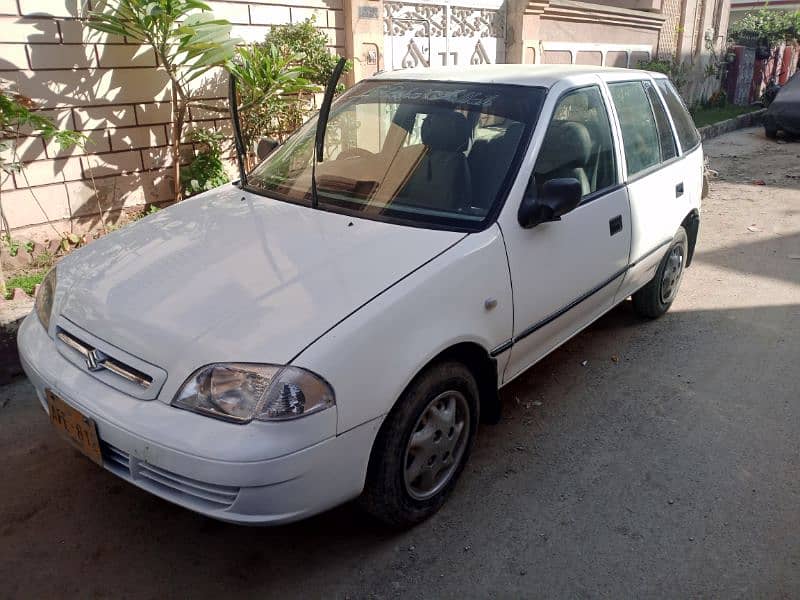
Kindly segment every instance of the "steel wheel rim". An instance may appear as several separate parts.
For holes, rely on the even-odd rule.
[[[404,482],[406,490],[411,497],[417,500],[425,500],[434,496],[442,490],[452,478],[463,456],[470,430],[470,410],[466,399],[460,391],[449,390],[440,394],[430,401],[417,420],[407,443],[404,458]]]
[[[677,293],[683,273],[684,261],[684,257],[683,246],[679,244],[672,248],[667,258],[666,264],[662,276],[660,290],[660,296],[662,304],[667,304],[671,302]]]

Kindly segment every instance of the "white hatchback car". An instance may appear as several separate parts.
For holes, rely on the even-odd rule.
[[[303,518],[360,496],[366,509],[392,525],[413,525],[435,512],[452,490],[467,461],[479,423],[499,417],[498,389],[629,296],[640,314],[655,318],[671,307],[698,234],[704,160],[698,132],[672,85],[661,75],[631,70],[582,67],[509,65],[386,73],[357,84],[332,104],[321,155],[314,156],[315,117],[242,179],[163,210],[65,257],[47,277],[19,334],[21,361],[53,423],[96,463],[149,492],[210,517],[238,523],[275,524]]]

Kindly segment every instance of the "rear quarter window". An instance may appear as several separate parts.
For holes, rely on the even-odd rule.
[[[649,82],[645,82],[644,87],[651,104],[655,118],[657,128],[661,147],[661,158],[663,162],[677,156],[677,149],[671,126],[665,109],[655,89]]]
[[[663,96],[668,109],[672,117],[680,144],[683,152],[690,150],[700,143],[700,135],[689,113],[680,97],[675,90],[671,83],[666,79],[657,79],[656,83],[660,90]]]

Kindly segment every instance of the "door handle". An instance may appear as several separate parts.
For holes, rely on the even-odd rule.
[[[609,220],[609,224],[610,234],[612,236],[622,231],[623,227],[622,216],[618,215]]]
[[[684,191],[684,186],[683,182],[676,184],[675,193],[676,191],[676,197],[680,197],[683,195]]]

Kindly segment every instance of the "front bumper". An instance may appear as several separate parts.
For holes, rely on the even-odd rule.
[[[44,392],[49,387],[66,402],[96,422],[103,453],[103,464],[106,469],[137,486],[178,505],[219,520],[249,524],[277,524],[297,520],[320,512],[356,497],[362,490],[371,447],[380,424],[379,418],[337,436],[335,407],[292,422],[235,425],[174,408],[158,400],[138,400],[111,388],[69,362],[59,353],[35,315],[31,314],[22,324],[18,336],[20,359],[43,407],[47,410]]]

